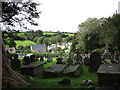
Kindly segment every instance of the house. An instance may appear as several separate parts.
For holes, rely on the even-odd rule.
[[[4,49],[10,53],[15,53],[16,51],[17,50],[13,47],[11,48],[6,48]]]
[[[59,48],[63,49],[67,47],[68,49],[64,51],[67,53],[71,52],[70,51],[70,48],[72,44],[73,43],[59,43],[55,44],[52,44],[48,46],[48,51],[52,50],[53,53],[58,52],[56,51],[55,50],[56,47],[61,47]]]
[[[44,44],[39,44],[35,45],[31,45],[30,49],[31,47],[31,51],[36,52],[47,52],[46,47],[46,45]]]

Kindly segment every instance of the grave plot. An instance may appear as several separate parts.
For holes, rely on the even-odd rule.
[[[120,86],[120,65],[118,64],[102,64],[99,68],[97,72],[98,76],[99,87],[100,86],[109,86],[116,87]]]
[[[67,67],[66,68],[63,73],[63,75],[65,75],[73,77],[77,77],[81,74],[81,70],[80,65],[73,65],[75,66],[71,65]]]
[[[33,76],[40,72],[42,72],[44,69],[43,65],[46,63],[38,63],[34,62],[32,63],[31,63],[27,65],[23,66],[20,68],[21,74],[30,75],[28,76]]]
[[[60,64],[54,64],[54,65],[45,70],[44,69],[43,77],[46,78],[53,77],[57,77],[61,75],[61,73],[64,69],[66,65]]]

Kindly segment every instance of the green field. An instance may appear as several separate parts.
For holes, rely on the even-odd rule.
[[[55,32],[51,33],[53,32],[44,32],[43,35],[53,35],[57,33]],[[63,34],[71,36],[74,36],[74,34],[70,33],[63,33]]]
[[[16,46],[17,49],[19,45],[20,47],[20,45],[25,47],[26,46],[32,45],[37,43],[34,42],[29,40],[19,41],[21,40],[15,40]]]

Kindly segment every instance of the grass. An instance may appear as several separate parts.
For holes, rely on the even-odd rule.
[[[81,75],[77,78],[70,77],[64,76],[59,77],[55,78],[46,78],[48,79],[42,78],[42,73],[40,73],[37,75],[33,77],[33,80],[28,77],[30,76],[26,76],[26,80],[32,84],[30,86],[26,86],[23,88],[93,88],[93,86],[82,86],[81,84],[83,80],[89,80],[87,79],[92,80],[97,86],[98,80],[98,78],[96,73],[95,72],[91,72],[89,71],[89,67],[85,66],[83,66],[81,67],[82,71]],[[58,82],[64,79],[65,78],[67,78],[65,77],[70,78],[71,82],[71,85],[63,86],[64,85],[59,85]],[[56,57],[54,57],[52,62],[46,62],[48,63],[44,65],[44,68],[47,68],[52,65],[56,63]],[[44,61],[45,63],[47,60],[47,58],[45,58]],[[37,61],[40,62],[42,61]]]
[[[28,40],[21,41],[19,40],[15,40],[16,46],[17,49],[20,45],[24,47],[27,46],[31,45],[36,44],[35,42]]]

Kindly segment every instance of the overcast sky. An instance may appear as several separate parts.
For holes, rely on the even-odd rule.
[[[94,17],[99,18],[112,16],[117,10],[118,12],[118,1],[120,1],[120,0],[33,0],[40,3],[42,3],[43,4],[39,6],[38,10],[42,12],[40,16],[40,19],[37,19],[37,21],[39,24],[39,26],[37,27],[32,27],[37,30],[37,29],[45,31],[58,31],[58,30],[62,32],[74,32],[78,31],[78,25],[83,22],[88,18],[92,18]]]

